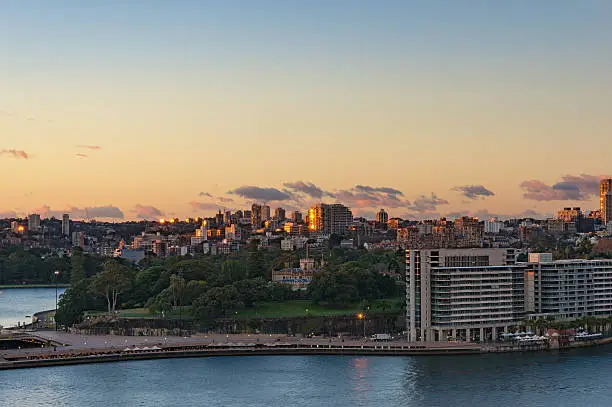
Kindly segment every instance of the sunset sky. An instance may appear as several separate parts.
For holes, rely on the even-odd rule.
[[[22,0],[0,2],[0,217],[38,212],[47,215],[68,211],[76,217],[88,216],[118,220],[165,216],[181,217],[211,214],[217,207],[243,208],[255,201],[268,201],[272,207],[305,208],[315,201],[344,202],[357,214],[370,216],[382,206],[394,216],[417,218],[452,214],[549,215],[564,205],[595,209],[598,179],[612,172],[612,1],[358,1],[354,0],[286,1],[142,1]]]

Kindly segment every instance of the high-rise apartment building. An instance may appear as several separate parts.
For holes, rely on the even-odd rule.
[[[600,182],[600,210],[602,222],[606,224],[612,220],[612,212],[607,208],[610,208],[612,204],[611,198],[609,196],[610,193],[612,193],[612,179],[602,179]]]
[[[286,210],[281,207],[279,207],[275,209],[275,212],[274,219],[280,221],[284,221],[286,218]]]
[[[606,194],[604,201],[604,208],[605,208],[603,217],[602,218],[605,225],[612,223],[612,191],[611,191]]]
[[[270,206],[266,205],[263,205],[262,208],[262,221],[266,221],[270,219],[271,219],[271,210]]]
[[[70,236],[70,219],[69,214],[63,214],[62,219],[62,226],[61,224],[62,235],[66,236]]]
[[[79,247],[84,248],[85,244],[85,236],[83,232],[73,232],[72,235],[72,246],[75,247]]]
[[[586,260],[582,259],[553,261],[551,254],[541,253],[539,254],[530,254],[528,267],[525,278],[525,310],[529,312],[557,319],[568,319],[585,317],[589,316],[606,317],[612,315],[612,260]]]
[[[263,220],[263,210],[262,205],[258,204],[254,204],[252,205],[251,216],[251,222],[253,229],[258,229],[262,226]]]
[[[383,209],[381,209],[377,212],[376,217],[376,222],[383,224],[385,224],[388,222],[389,218],[388,213]]]
[[[303,217],[302,213],[298,211],[294,211],[291,215],[291,220],[296,223],[300,223],[303,222]]]
[[[28,229],[31,231],[35,231],[35,232],[40,230],[40,227],[41,219],[39,214],[30,214],[28,217]]]
[[[351,210],[347,207],[341,204],[326,204],[322,203],[312,207],[309,211],[308,220],[309,230],[312,232],[327,234],[336,234],[341,235],[345,234],[353,219]]]
[[[472,249],[438,249],[406,250],[406,289],[408,337],[410,341],[445,341],[448,337],[485,340],[497,337],[499,333],[521,324],[524,316],[524,265],[515,265],[515,249],[494,249],[474,248]]]

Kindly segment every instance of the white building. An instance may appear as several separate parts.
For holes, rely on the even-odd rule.
[[[70,219],[69,214],[63,214],[62,219],[62,226],[61,224],[62,235],[66,236],[70,236]]]
[[[28,230],[33,231],[35,232],[40,230],[40,228],[41,218],[39,214],[30,214],[28,217]]]
[[[539,256],[530,256],[525,280],[526,290],[526,310],[537,315],[549,316],[558,319],[572,319],[590,316],[605,317],[612,315],[612,260],[585,260],[581,259],[552,261],[552,255],[543,253]]]
[[[290,238],[286,238],[281,240],[281,250],[286,251],[290,251],[297,250],[305,248],[309,238],[302,236],[294,236]]]
[[[505,225],[504,223],[499,221],[495,218],[493,218],[484,222],[484,232],[487,233],[494,234],[498,234],[504,229]]]
[[[525,266],[515,264],[515,249],[477,249],[446,249],[406,250],[406,289],[408,337],[410,341],[445,341],[449,337],[465,339],[496,339],[501,332],[521,324],[524,314],[524,274]]]

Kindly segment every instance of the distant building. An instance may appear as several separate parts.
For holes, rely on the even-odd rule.
[[[85,244],[85,237],[83,232],[73,232],[72,235],[72,245],[73,247],[77,247],[84,248]]]
[[[297,222],[289,221],[291,222],[286,222],[283,227],[283,230],[288,234],[292,236],[304,235],[304,226],[305,225],[296,223]]]
[[[305,290],[307,289],[312,280],[313,275],[316,270],[315,267],[315,260],[310,258],[300,259],[300,268],[293,268],[287,267],[280,269],[272,269],[272,281],[284,284],[290,285],[293,291]]]
[[[270,206],[266,205],[264,205],[261,207],[262,211],[262,221],[266,221],[270,219],[271,219],[271,210]]]
[[[583,212],[582,214],[581,208],[577,207],[572,208],[568,207],[561,209],[557,213],[557,219],[561,219],[565,222],[576,222],[581,218],[583,217]]]
[[[606,224],[612,220],[612,196],[610,195],[612,192],[612,179],[602,179],[600,182],[600,210],[602,222]]]
[[[303,221],[303,217],[302,213],[298,211],[294,211],[291,215],[291,220],[296,223],[302,223]]]
[[[388,214],[384,209],[380,209],[377,213],[376,216],[376,222],[380,224],[387,224],[389,220],[389,218]]]
[[[286,218],[286,214],[285,209],[281,208],[283,207],[279,207],[275,209],[275,212],[274,219],[278,221],[284,221]]]
[[[605,209],[603,221],[606,225],[612,223],[612,191],[610,192],[609,192],[605,195],[604,204]]]
[[[294,237],[286,238],[281,240],[281,250],[286,251],[292,251],[301,249],[305,248],[308,241],[308,238],[301,236],[292,236]]]
[[[259,229],[261,226],[263,222],[262,215],[262,206],[258,204],[254,204],[252,205],[251,216],[251,223],[254,230]]]
[[[484,233],[491,234],[499,234],[504,227],[504,223],[497,220],[497,218],[492,218],[484,222]]]
[[[136,250],[125,247],[115,249],[114,256],[115,257],[121,258],[137,264],[139,262],[145,258],[145,250]]]
[[[37,232],[40,230],[41,218],[39,214],[30,214],[28,217],[28,229],[31,231]]]
[[[70,236],[70,219],[69,214],[63,214],[62,219],[62,223],[61,227],[62,235],[66,236]]]
[[[341,204],[328,204],[320,203],[313,207],[309,211],[309,218],[308,222],[310,231],[317,233],[342,235],[346,233],[353,220],[352,212],[349,208]]]

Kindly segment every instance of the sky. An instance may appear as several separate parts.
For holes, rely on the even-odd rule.
[[[0,217],[38,212],[49,216],[68,212],[75,216],[120,219],[202,216],[221,208],[242,209],[257,201],[292,209],[305,209],[314,202],[344,202],[358,215],[371,216],[382,206],[393,216],[416,218],[463,214],[482,216],[536,214],[549,216],[563,206],[597,209],[597,180],[611,174],[612,36],[612,3],[608,1],[399,1],[319,0],[201,1],[0,0]]]

